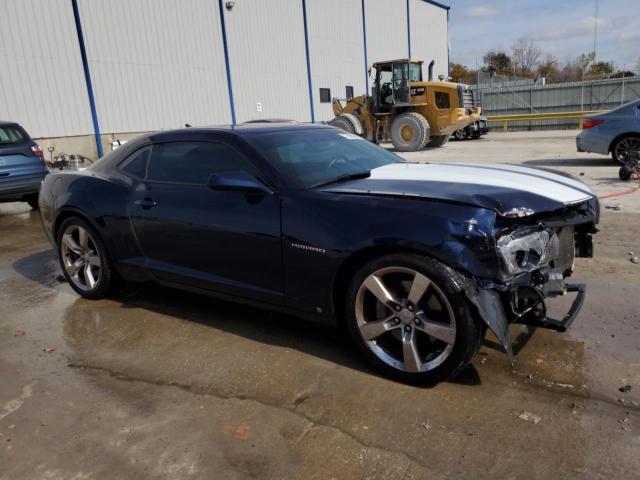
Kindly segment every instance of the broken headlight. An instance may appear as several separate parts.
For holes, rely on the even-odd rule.
[[[498,254],[502,262],[503,267],[508,274],[513,275],[525,272],[530,272],[548,264],[558,256],[559,252],[559,243],[557,235],[552,230],[544,229],[540,230],[536,229],[520,229],[514,231],[499,238],[497,244]]]

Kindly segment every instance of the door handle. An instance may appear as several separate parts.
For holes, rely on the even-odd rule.
[[[153,201],[151,198],[147,197],[143,198],[145,199],[135,201],[134,203],[139,206],[143,209],[149,209],[157,205],[157,202]]]

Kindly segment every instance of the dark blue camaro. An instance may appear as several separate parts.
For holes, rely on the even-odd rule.
[[[41,188],[40,207],[44,228],[58,253],[63,271],[73,290],[90,299],[106,297],[119,280],[134,282],[150,281],[277,309],[315,320],[345,323],[356,345],[373,366],[398,379],[411,382],[433,382],[458,374],[475,354],[488,326],[498,337],[511,358],[508,325],[520,323],[564,331],[577,315],[584,296],[584,286],[564,283],[573,270],[574,256],[592,256],[591,238],[598,220],[598,201],[589,188],[575,179],[543,170],[504,165],[412,164],[377,146],[333,127],[292,124],[255,124],[236,127],[193,128],[149,134],[130,142],[81,172],[49,174]],[[578,293],[568,314],[562,319],[547,318],[545,298],[573,291]]]

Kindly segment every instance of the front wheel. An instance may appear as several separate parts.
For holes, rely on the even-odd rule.
[[[105,247],[95,230],[83,219],[76,217],[71,217],[64,221],[59,229],[57,241],[59,259],[65,278],[74,291],[86,299],[99,299],[107,297],[115,283],[115,274],[112,269]]]
[[[391,140],[396,150],[404,152],[417,151],[423,149],[427,143],[430,136],[430,127],[425,117],[418,113],[412,112],[407,112],[399,115],[391,122],[390,133]]]
[[[381,257],[366,264],[355,274],[348,290],[346,302],[346,318],[349,331],[360,352],[371,365],[386,375],[404,382],[416,384],[428,384],[451,378],[459,374],[478,349],[482,338],[481,325],[463,293],[456,288],[452,271],[440,263],[429,258],[406,254],[394,254]]]

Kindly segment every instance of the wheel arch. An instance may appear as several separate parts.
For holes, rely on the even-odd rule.
[[[356,271],[368,262],[375,259],[386,255],[402,253],[409,254],[416,254],[421,256],[433,258],[421,250],[407,246],[393,245],[377,245],[363,248],[352,253],[341,263],[335,276],[332,287],[331,304],[333,313],[336,323],[341,327],[344,323],[344,314],[343,307],[345,300],[348,285]]]
[[[640,138],[640,132],[629,131],[618,135],[611,141],[608,148],[608,152],[611,153],[612,150],[614,145],[619,141],[625,138],[630,137],[636,137]]]
[[[99,225],[96,224],[89,216],[84,213],[79,209],[74,207],[66,207],[62,209],[55,219],[52,230],[54,240],[57,245],[59,230],[64,221],[72,217],[76,217],[80,218],[86,222],[97,231],[100,231]]]

